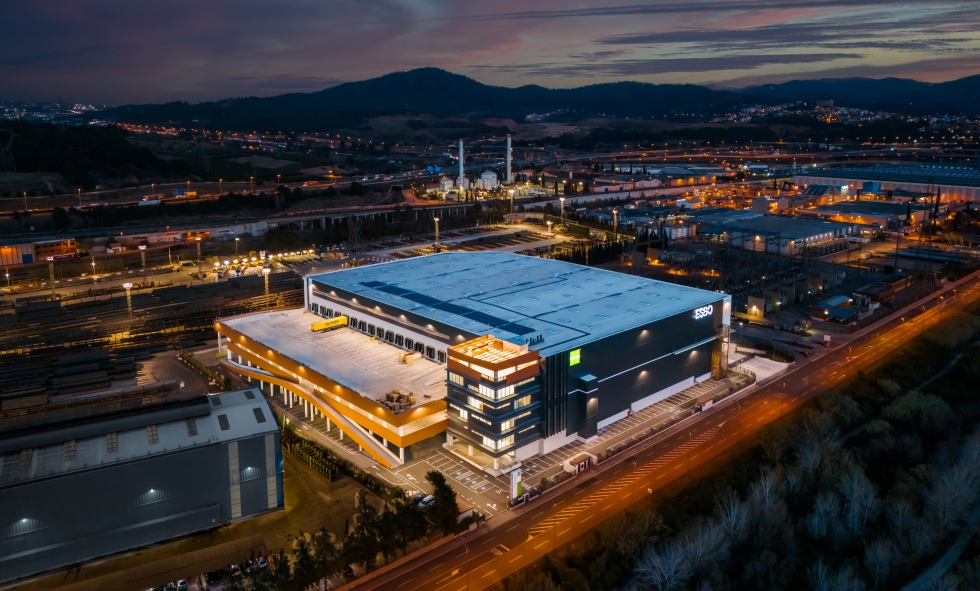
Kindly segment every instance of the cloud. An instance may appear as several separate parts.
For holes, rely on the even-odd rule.
[[[861,59],[863,54],[851,53],[814,54],[732,55],[700,58],[674,58],[639,60],[621,60],[602,62],[567,64],[559,63],[546,63],[504,66],[481,66],[481,68],[513,73],[523,76],[567,76],[590,77],[598,76],[635,77],[657,74],[688,72],[709,72],[727,70],[750,70],[774,64],[805,64],[832,61],[840,59]]]

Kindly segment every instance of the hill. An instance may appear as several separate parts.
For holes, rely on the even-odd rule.
[[[193,104],[179,102],[160,105],[132,105],[106,110],[102,115],[109,120],[139,123],[193,122],[197,125],[239,130],[319,130],[355,125],[367,117],[403,113],[424,113],[439,116],[477,113],[486,116],[521,118],[528,114],[567,109],[618,116],[658,117],[673,113],[719,112],[742,102],[770,104],[799,101],[833,100],[839,105],[914,113],[975,111],[980,103],[980,75],[937,84],[895,78],[877,79],[864,78],[809,80],[751,87],[739,90],[716,90],[704,86],[622,82],[598,84],[569,89],[550,89],[535,85],[510,88],[483,84],[468,77],[433,68],[423,68],[340,85],[314,93],[295,93],[263,98],[251,97]]]

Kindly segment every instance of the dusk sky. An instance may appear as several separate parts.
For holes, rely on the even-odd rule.
[[[81,102],[104,104],[203,100],[317,90],[346,81],[360,80],[400,70],[434,65],[493,85],[566,87],[621,80],[739,86],[801,78],[864,76],[943,81],[980,73],[980,11],[975,0],[718,0],[649,2],[556,0],[521,1],[403,0],[163,0],[143,2],[128,0],[38,0],[30,2],[2,2],[4,30],[0,48],[0,99]]]

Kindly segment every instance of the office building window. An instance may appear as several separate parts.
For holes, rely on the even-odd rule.
[[[531,396],[527,395],[520,398],[514,401],[514,408],[516,409],[525,406],[529,405],[531,402]]]
[[[501,400],[513,395],[515,392],[515,386],[511,385],[497,390],[496,399]]]
[[[514,443],[514,438],[513,434],[503,438],[497,441],[496,449],[502,449],[511,445]]]
[[[468,419],[469,414],[467,410],[458,407],[458,411],[461,418],[465,420]]]
[[[496,448],[494,440],[486,436],[482,436],[483,444],[491,449],[496,449]]]
[[[450,381],[460,386],[464,385],[464,381],[463,377],[459,375],[449,371],[449,377]]]
[[[503,421],[501,424],[501,432],[504,432],[509,430],[513,428],[514,426],[514,421],[516,420],[512,419],[514,418]]]
[[[106,435],[107,453],[116,453],[118,450],[117,433],[110,433]]]
[[[468,404],[472,407],[478,410],[483,411],[483,403],[475,397],[468,396]]]

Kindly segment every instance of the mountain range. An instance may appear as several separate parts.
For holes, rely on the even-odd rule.
[[[322,130],[354,125],[369,117],[389,114],[412,113],[446,116],[472,114],[520,119],[531,113],[545,113],[565,109],[615,116],[659,117],[679,113],[722,113],[740,104],[776,104],[799,101],[833,100],[837,105],[911,114],[940,113],[975,113],[980,111],[980,74],[939,84],[896,78],[873,79],[865,78],[801,80],[729,90],[686,84],[655,84],[636,82],[605,83],[567,89],[550,89],[533,84],[514,88],[486,85],[470,78],[435,68],[422,68],[349,83],[310,93],[293,93],[263,98],[252,97],[197,103],[176,102],[156,105],[130,105],[104,110],[101,115],[108,120],[150,124],[179,123],[234,130]]]

